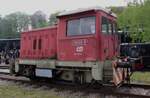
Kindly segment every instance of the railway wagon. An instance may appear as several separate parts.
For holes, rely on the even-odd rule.
[[[126,79],[122,76],[122,71],[118,71],[112,66],[112,62],[119,54],[119,41],[116,29],[116,15],[110,11],[99,7],[94,8],[80,9],[72,11],[64,12],[60,13],[57,17],[59,21],[57,25],[52,27],[45,28],[28,31],[21,33],[21,48],[20,59],[16,62],[15,67],[15,72],[19,75],[26,76],[32,79],[39,77],[43,77],[57,79],[74,82],[75,83],[86,83],[97,82],[102,84],[107,83],[113,82],[117,85]],[[120,75],[121,72],[121,77]]]

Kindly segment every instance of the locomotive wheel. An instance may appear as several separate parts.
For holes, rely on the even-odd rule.
[[[35,76],[29,76],[28,78],[32,81],[37,81],[39,79]]]
[[[80,72],[74,72],[74,79],[75,83],[80,84],[84,84],[85,82],[84,76],[84,72],[78,71]]]
[[[10,75],[11,75],[15,74],[15,61],[12,57],[9,62],[10,66],[9,64]]]
[[[84,84],[85,82],[84,72],[78,71],[73,71],[75,72],[71,71],[63,71],[60,76],[59,76],[61,80],[67,81],[77,84]]]

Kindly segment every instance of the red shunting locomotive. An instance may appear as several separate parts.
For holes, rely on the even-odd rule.
[[[57,17],[59,21],[57,25],[50,27],[38,29],[33,30],[24,32],[21,35],[21,44],[20,57],[18,61],[15,65],[15,72],[19,75],[26,76],[32,79],[39,77],[53,78],[78,83],[90,83],[94,81],[98,81],[100,83],[106,83],[113,82],[117,85],[125,80],[126,74],[126,68],[120,68],[116,69],[115,64],[111,64],[114,60],[119,54],[119,46],[120,42],[118,38],[116,26],[116,15],[110,11],[99,7],[94,7],[96,8],[91,8],[75,10],[73,11],[60,13]]]

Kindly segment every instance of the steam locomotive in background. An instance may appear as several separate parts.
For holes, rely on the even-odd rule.
[[[11,58],[16,59],[14,58],[19,58],[19,54],[20,44],[20,39],[18,38],[15,38],[11,39],[0,39],[0,64],[7,64],[11,63],[9,62]]]
[[[121,44],[117,30],[116,15],[110,11],[99,7],[83,9],[60,13],[57,17],[59,21],[57,25],[49,27],[37,29],[32,30],[21,33],[20,50],[20,55],[18,59],[15,59],[15,63],[10,66],[13,66],[11,70],[13,70],[15,74],[28,77],[31,79],[35,79],[36,77],[40,77],[49,78],[68,81],[81,84],[85,83],[89,83],[96,82],[102,84],[107,83],[111,83],[113,82],[116,86],[124,82],[129,81],[130,75],[133,71],[140,70],[144,68],[149,64],[150,54],[146,52],[148,52],[150,48],[150,44]]]

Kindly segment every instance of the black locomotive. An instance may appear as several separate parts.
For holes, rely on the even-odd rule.
[[[120,46],[120,56],[122,57],[126,57],[132,66],[133,67],[135,67],[132,69],[139,70],[149,70],[150,68],[150,43],[122,43]]]

